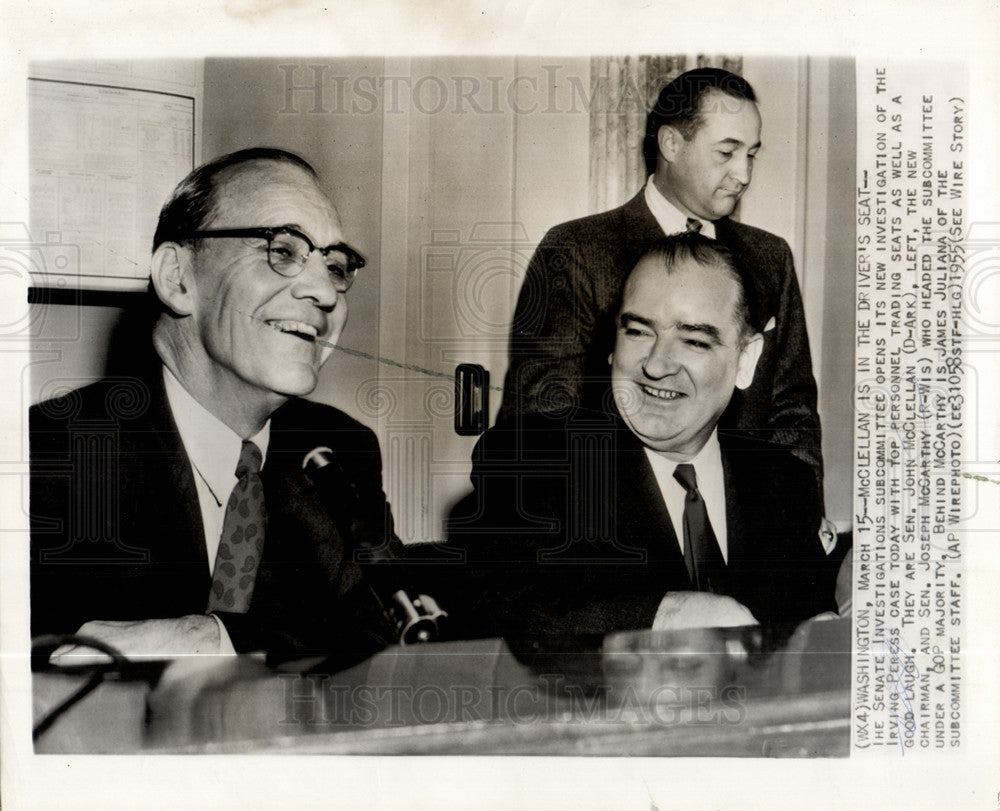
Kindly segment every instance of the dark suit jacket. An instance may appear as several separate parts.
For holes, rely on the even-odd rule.
[[[138,378],[109,378],[30,409],[31,496],[31,621],[33,634],[74,632],[84,621],[165,618],[204,613],[211,579],[194,474],[172,420],[158,368]],[[265,649],[281,656],[334,651],[344,664],[364,658],[391,641],[391,631],[354,555],[357,544],[374,539],[399,548],[382,485],[380,452],[373,433],[337,409],[301,400],[290,400],[272,416],[270,443],[262,475],[268,520],[263,554],[248,614],[219,613],[237,651]],[[354,491],[334,504],[323,498],[301,469],[302,455],[318,445],[330,446],[352,479]]]
[[[640,193],[617,209],[558,225],[545,235],[528,266],[513,319],[509,351],[510,361],[498,422],[507,422],[520,413],[551,412],[571,405],[599,409],[608,376],[608,356],[614,345],[616,316],[625,279],[649,245],[665,236]],[[789,247],[784,240],[767,232],[726,218],[715,222],[717,239],[729,247],[743,268],[748,303],[757,329],[762,329],[773,316],[776,326],[764,334],[764,347],[752,385],[745,391],[737,391],[719,425],[753,432],[761,438],[792,446],[815,469],[818,482],[822,482],[820,426],[816,405],[817,393],[813,375],[802,302]]]
[[[650,627],[660,601],[668,591],[693,590],[673,526],[643,447],[620,419],[588,421],[554,419],[545,415],[526,415],[520,431],[496,426],[483,436],[474,451],[473,492],[455,507],[449,520],[449,542],[464,552],[465,564],[442,568],[438,590],[451,609],[455,632],[458,636],[588,634]],[[784,448],[736,433],[719,432],[727,491],[728,583],[723,591],[748,607],[762,623],[798,621],[835,608],[833,575],[818,536],[821,513],[815,481],[807,466]]]

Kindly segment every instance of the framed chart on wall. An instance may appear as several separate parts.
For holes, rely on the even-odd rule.
[[[139,291],[145,287],[149,276],[149,252],[159,208],[179,179],[193,169],[196,153],[196,97],[192,94],[68,80],[32,77],[28,83],[30,202],[29,225],[21,228],[34,287],[50,291],[67,290]]]

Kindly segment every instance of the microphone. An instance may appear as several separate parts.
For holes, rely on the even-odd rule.
[[[416,591],[403,579],[394,563],[403,560],[383,533],[375,533],[364,515],[355,482],[346,475],[333,450],[325,446],[317,446],[307,453],[302,460],[302,467],[327,504],[344,506],[348,509],[329,509],[341,533],[355,541],[358,548],[364,552],[365,570],[372,584],[372,589],[387,618],[394,625],[400,643],[405,645],[435,641],[440,633],[440,624],[448,615],[431,596]]]

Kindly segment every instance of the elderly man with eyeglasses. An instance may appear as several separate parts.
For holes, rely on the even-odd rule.
[[[158,308],[147,354],[127,376],[111,377],[33,407],[30,417],[32,547],[31,596],[33,634],[78,634],[131,655],[165,656],[263,650],[282,657],[333,653],[344,666],[367,657],[394,638],[378,600],[354,558],[358,543],[399,550],[382,486],[380,450],[373,433],[337,409],[306,401],[346,322],[346,293],[365,260],[345,242],[337,212],[307,162],[282,150],[257,148],[226,155],[196,169],[179,184],[161,212],[153,244],[150,290]],[[325,448],[338,474],[332,489],[340,498],[324,497],[303,471],[303,458],[316,447]]]

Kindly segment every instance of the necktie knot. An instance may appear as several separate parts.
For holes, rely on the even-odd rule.
[[[686,228],[688,232],[699,233],[702,231],[703,224],[700,220],[693,218],[687,218],[686,223]]]
[[[673,476],[689,494],[697,494],[697,480],[694,465],[687,463],[677,464]]]
[[[238,479],[241,479],[248,475],[253,475],[260,472],[262,465],[262,453],[255,443],[245,439],[242,444],[241,451],[235,474]]]

